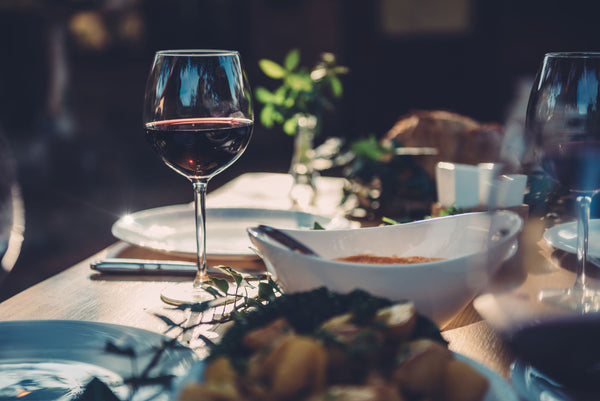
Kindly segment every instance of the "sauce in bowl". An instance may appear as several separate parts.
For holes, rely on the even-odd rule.
[[[334,261],[340,261],[353,263],[374,264],[411,264],[431,262],[436,261],[443,260],[443,258],[437,258],[418,256],[403,257],[391,256],[392,257],[384,256],[379,256],[368,254],[360,254],[344,257],[335,258]]]

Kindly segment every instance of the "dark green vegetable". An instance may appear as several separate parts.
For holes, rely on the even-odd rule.
[[[335,293],[323,287],[310,291],[291,294],[285,294],[272,300],[268,304],[246,313],[236,316],[234,324],[224,335],[222,339],[211,351],[209,359],[219,356],[228,356],[237,369],[243,370],[251,351],[242,346],[242,339],[246,334],[255,329],[264,326],[278,318],[283,317],[287,320],[297,333],[306,335],[315,334],[320,326],[330,318],[350,312],[354,315],[355,324],[367,323],[372,320],[378,310],[393,304],[390,300],[372,295],[362,290],[355,290],[346,294]],[[438,327],[430,320],[422,315],[418,315],[415,329],[411,338],[428,338],[443,344],[448,344],[441,335]]]

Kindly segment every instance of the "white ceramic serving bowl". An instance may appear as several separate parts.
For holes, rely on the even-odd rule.
[[[509,211],[501,211],[494,214],[482,213],[472,213],[429,219],[410,223],[377,227],[342,230],[281,230],[314,250],[321,257],[309,256],[290,250],[253,228],[247,229],[251,240],[259,251],[268,269],[285,292],[289,293],[309,290],[323,285],[336,292],[347,292],[359,288],[394,301],[412,300],[420,312],[434,320],[438,325],[443,326],[462,310],[473,297],[487,285],[491,276],[516,249],[518,236],[524,221],[516,214]],[[365,253],[381,256],[419,256],[445,258],[443,260],[425,263],[397,265],[358,264],[331,260],[335,258]]]

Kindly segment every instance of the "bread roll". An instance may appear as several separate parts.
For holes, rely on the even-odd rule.
[[[435,178],[435,167],[438,161],[461,163],[474,165],[485,162],[498,162],[504,133],[503,127],[495,123],[480,123],[471,118],[447,111],[435,110],[437,111],[416,111],[398,120],[382,139],[382,144],[395,147],[431,147],[437,149],[437,155],[432,157],[423,157],[420,162],[431,178]]]

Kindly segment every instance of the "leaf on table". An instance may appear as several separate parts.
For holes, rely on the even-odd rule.
[[[229,289],[229,284],[227,280],[223,278],[213,277],[211,280],[216,287],[225,294],[227,294]]]
[[[325,229],[319,222],[315,221],[313,225],[313,230],[325,230]]]
[[[261,282],[260,284],[259,282],[258,293],[258,298],[264,300],[270,301],[274,299],[275,299],[276,296],[273,287],[267,283],[265,283]]]

